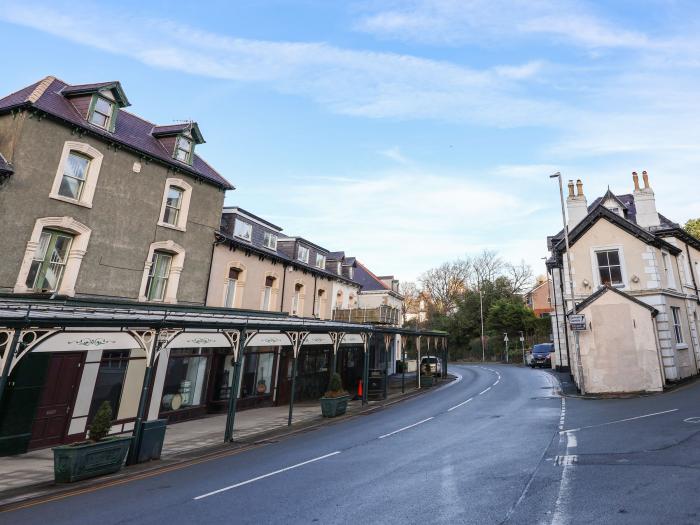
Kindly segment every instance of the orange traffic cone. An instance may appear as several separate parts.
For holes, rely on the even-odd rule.
[[[357,395],[358,398],[362,398],[363,396],[363,383],[362,379],[360,379],[358,384]]]

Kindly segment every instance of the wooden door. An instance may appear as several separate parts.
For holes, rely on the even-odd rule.
[[[41,397],[35,413],[29,445],[30,449],[50,446],[62,443],[66,435],[75,397],[80,379],[84,354],[80,353],[56,353],[51,356]]]

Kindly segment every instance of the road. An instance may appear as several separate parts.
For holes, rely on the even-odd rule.
[[[699,480],[700,455],[697,441],[700,425],[682,420],[700,414],[694,402],[700,388],[690,387],[662,395],[634,399],[597,401],[558,397],[555,379],[546,372],[510,366],[451,366],[462,379],[391,407],[244,452],[96,491],[1,514],[0,523],[27,524],[97,523],[101,524],[282,523],[635,523],[699,523],[700,507],[695,492]]]

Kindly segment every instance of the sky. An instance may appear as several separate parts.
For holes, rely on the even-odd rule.
[[[660,212],[679,223],[700,215],[700,202],[695,195],[700,157],[700,4],[694,1],[662,0],[601,2],[521,0],[262,0],[73,2],[0,0],[0,31],[4,47],[0,94],[5,95],[51,74],[71,84],[120,80],[132,105],[128,110],[163,126],[186,118],[197,121],[206,141],[196,151],[237,187],[226,196],[226,204],[239,206],[325,248],[357,257],[376,273],[410,281],[443,262],[490,249],[515,262],[523,259],[543,274],[547,236],[562,229],[558,188],[548,175],[560,171],[565,180],[582,178],[589,203],[609,187],[618,194],[632,191],[631,171],[648,170]]]

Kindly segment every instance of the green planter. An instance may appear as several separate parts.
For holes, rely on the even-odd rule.
[[[347,404],[350,397],[348,394],[344,396],[332,398],[324,397],[320,399],[323,418],[326,417],[330,418],[346,414]]]
[[[56,483],[68,483],[101,475],[113,473],[119,471],[123,465],[133,437],[116,437],[106,439],[96,443],[86,443],[73,446],[65,445],[53,448],[54,456],[54,478]]]
[[[434,384],[434,377],[432,376],[421,376],[420,379],[420,386],[423,387],[432,387]]]

